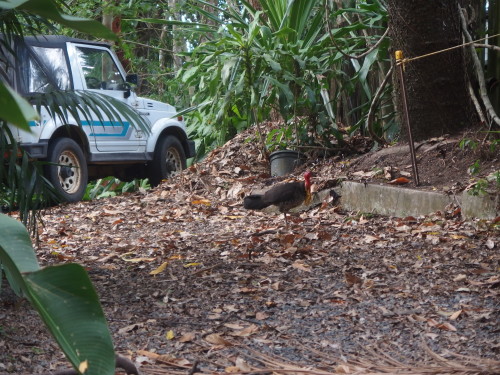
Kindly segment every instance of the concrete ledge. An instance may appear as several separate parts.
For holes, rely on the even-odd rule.
[[[444,212],[450,204],[456,205],[461,208],[462,217],[466,219],[478,218],[490,220],[500,216],[500,196],[496,194],[481,196],[471,196],[466,191],[457,196],[442,193],[417,190],[386,185],[372,184],[366,184],[350,181],[344,181],[341,187],[333,189],[341,195],[339,204],[348,211],[357,211],[397,217],[416,216],[428,215],[438,211]],[[313,201],[307,206],[302,205],[291,210],[291,212],[300,212],[322,203],[330,194],[330,188],[317,192],[313,197]],[[271,213],[279,212],[276,207],[271,206],[261,211]]]
[[[500,216],[500,203],[498,195],[476,197],[470,196],[466,191],[459,196],[449,195],[441,193],[416,190],[383,185],[370,184],[366,184],[349,181],[345,181],[342,185],[340,194],[342,195],[341,202],[342,207],[348,210],[377,213],[383,215],[401,217],[427,215],[437,211],[444,211],[451,203],[461,207],[463,217],[470,218],[492,219],[496,217]]]
[[[500,216],[500,198],[499,194],[493,194],[478,196],[473,196],[465,192],[462,193],[461,201],[462,215],[466,218],[493,219]]]

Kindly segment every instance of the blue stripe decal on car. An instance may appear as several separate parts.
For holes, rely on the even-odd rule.
[[[99,121],[82,121],[82,126],[91,126],[95,128],[99,126],[104,127],[112,127],[116,129],[120,133],[99,133],[93,132],[89,134],[89,136],[104,137],[109,137],[113,136],[118,137],[125,137],[130,127],[130,122],[108,121],[103,122]],[[40,125],[35,121],[29,121],[28,123],[30,127],[36,127]]]
[[[130,126],[130,122],[108,121],[90,121],[92,122],[86,121],[82,121],[82,126],[90,126],[94,127],[94,132],[90,132],[89,136],[104,137],[122,137],[126,136]],[[95,128],[100,126],[108,128],[111,127],[115,128],[120,133],[109,133],[109,129],[106,129],[107,133],[99,133],[95,132]]]

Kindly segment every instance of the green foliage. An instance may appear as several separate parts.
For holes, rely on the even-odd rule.
[[[75,264],[68,264],[41,269],[36,258],[29,235],[23,225],[8,216],[0,214],[0,263],[13,290],[20,296],[26,297],[37,311],[69,360],[76,369],[88,367],[84,374],[114,374],[114,354],[112,341],[107,326],[105,318],[96,293],[88,276],[82,266]]]
[[[478,141],[467,138],[463,138],[459,143],[459,147],[462,151],[463,150],[469,149],[474,150],[478,147],[479,143]]]
[[[472,175],[478,174],[480,171],[480,162],[481,161],[477,160],[468,168],[469,173]]]
[[[38,210],[46,206],[51,202],[57,201],[57,197],[52,186],[42,175],[42,163],[31,161],[26,153],[19,149],[15,138],[12,134],[5,121],[0,121],[0,155],[4,155],[0,167],[0,205],[9,211],[18,210],[20,218],[24,225],[29,228],[32,233],[36,236],[37,220],[37,216]]]
[[[114,177],[110,176],[93,182],[89,182],[84,196],[82,200],[86,201],[96,199],[111,197],[130,192],[134,192],[140,190],[149,190],[151,187],[148,179],[136,180],[138,179],[128,182],[124,182]]]
[[[72,16],[61,13],[57,3],[52,0],[12,0],[8,1],[0,1],[0,9],[7,10],[14,10],[17,12],[26,12],[46,20],[50,20],[57,23],[85,33],[110,40],[117,40],[117,36],[101,24],[89,19]]]
[[[496,171],[491,173],[485,178],[481,178],[474,182],[468,191],[468,194],[475,196],[479,196],[488,194],[490,192],[496,192],[497,195],[500,191],[500,171]]]
[[[500,139],[496,138],[500,132],[498,131],[487,131],[487,137],[480,143],[478,140],[467,138],[462,139],[459,143],[459,148],[464,151],[468,149],[474,151],[483,157],[488,157],[488,153],[494,157],[498,156],[496,153],[499,143],[500,145]],[[494,171],[484,178],[477,179],[470,187],[468,191],[469,194],[475,196],[484,195],[492,191],[498,192],[500,189],[500,171]],[[468,171],[471,175],[478,175],[481,171],[481,159],[476,159],[473,164],[469,166]]]
[[[0,107],[3,108],[1,116],[4,120],[13,124],[24,130],[29,131],[28,121],[39,119],[39,115],[30,104],[10,87],[5,85],[0,80]]]
[[[488,186],[488,181],[485,179],[478,179],[468,191],[468,194],[475,196],[485,195],[486,194],[486,190]]]
[[[387,55],[388,43],[382,43],[361,59],[348,58],[345,54],[358,54],[364,51],[378,39],[386,21],[385,8],[378,2],[358,2],[355,8],[333,9],[326,18],[323,1],[260,1],[263,11],[258,11],[244,0],[240,9],[218,7],[199,0],[204,7],[193,7],[204,16],[208,7],[212,9],[210,21],[216,24],[211,35],[188,54],[189,58],[177,76],[185,85],[193,88],[192,103],[196,111],[191,115],[189,126],[191,136],[199,140],[199,150],[203,153],[216,146],[220,145],[245,128],[268,118],[272,111],[280,113],[283,123],[282,136],[276,145],[275,131],[269,138],[268,148],[318,143],[327,147],[342,142],[344,137],[339,124],[351,132],[362,129],[375,88],[372,82]],[[380,135],[387,131],[387,124],[391,123],[392,110],[385,110],[385,114],[378,119],[376,129]],[[336,25],[340,18],[345,25],[332,28],[330,24]],[[389,97],[388,90],[382,102],[386,105]],[[297,127],[296,117],[302,119]],[[212,16],[220,13],[220,18]]]
[[[495,183],[497,188],[500,188],[500,171],[494,171],[496,172],[492,172],[487,178],[488,181]]]

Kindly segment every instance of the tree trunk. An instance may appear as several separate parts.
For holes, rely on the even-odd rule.
[[[487,54],[488,58],[487,63],[487,67],[488,93],[491,101],[497,113],[500,113],[500,73],[499,52],[495,50],[488,50]],[[488,35],[494,35],[500,33],[500,1],[490,1],[488,13],[488,27],[489,25]],[[500,37],[496,37],[487,41],[488,43],[494,45],[498,45]]]
[[[404,77],[408,100],[408,109],[414,140],[422,140],[446,134],[455,134],[468,127],[477,123],[477,117],[468,95],[466,67],[463,48],[450,51],[410,62],[405,65]],[[461,44],[462,39],[457,0],[436,1],[432,0],[388,0],[389,26],[391,28],[392,54],[397,50],[402,50],[405,58],[412,58]],[[394,82],[396,103],[399,118],[403,120],[402,96],[400,90],[400,84],[396,74]],[[404,140],[408,136],[404,129],[401,134]]]

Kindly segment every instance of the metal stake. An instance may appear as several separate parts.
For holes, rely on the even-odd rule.
[[[412,164],[413,174],[415,181],[415,185],[419,187],[419,178],[416,158],[415,151],[409,117],[408,108],[408,104],[406,88],[404,83],[403,62],[403,51],[399,50],[395,52],[396,63],[399,74],[400,81],[401,85],[403,104],[404,116],[404,120],[406,124],[408,135],[409,144]]]

